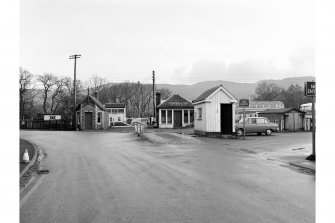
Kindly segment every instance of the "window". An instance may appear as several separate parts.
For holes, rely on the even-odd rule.
[[[198,108],[198,119],[202,119],[202,108],[200,108],[202,107]]]
[[[98,112],[97,115],[97,123],[100,124],[101,124],[102,114],[102,112]]]
[[[116,114],[117,113],[117,109],[112,109],[112,114]]]
[[[187,124],[188,122],[188,114],[189,110],[184,110],[184,123]]]
[[[167,110],[167,123],[170,124],[172,123],[172,110]]]
[[[166,124],[166,110],[161,110],[161,124]]]
[[[111,109],[107,109],[107,112],[110,113],[111,113]]]
[[[118,121],[120,122],[121,121],[121,117],[118,117]]]
[[[123,114],[124,113],[124,109],[118,109],[117,111],[118,113],[122,113]]]
[[[256,123],[259,124],[264,124],[265,122],[266,121],[262,118],[258,118],[257,120],[256,118]]]
[[[190,110],[190,123],[193,123],[194,121],[194,110]]]

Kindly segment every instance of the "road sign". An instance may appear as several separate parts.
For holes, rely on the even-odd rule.
[[[316,82],[314,81],[307,81],[305,84],[305,96],[311,97],[315,97],[316,93]]]
[[[249,99],[240,99],[239,102],[239,106],[242,107],[249,107]]]

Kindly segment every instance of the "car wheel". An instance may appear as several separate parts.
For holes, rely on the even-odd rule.
[[[272,134],[272,130],[271,129],[267,129],[269,130],[266,130],[266,135],[268,135],[268,136]]]
[[[237,136],[243,136],[243,129],[238,129],[236,133],[237,133]]]

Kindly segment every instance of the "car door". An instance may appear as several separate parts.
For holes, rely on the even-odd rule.
[[[245,128],[245,132],[247,133],[251,133],[255,132],[255,125],[256,121],[255,118],[246,118]]]
[[[266,131],[268,127],[266,123],[264,118],[257,118],[256,122],[257,124],[257,132],[264,132]]]

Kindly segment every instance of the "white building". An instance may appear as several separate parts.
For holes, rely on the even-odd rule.
[[[194,107],[191,102],[182,97],[178,95],[172,95],[171,97],[164,101],[165,102],[160,103],[160,99],[158,99],[157,106],[158,111],[159,123],[159,128],[178,128],[193,124],[194,118]]]
[[[192,102],[194,106],[195,115],[194,126],[194,133],[197,134],[209,136],[213,135],[217,136],[226,135],[232,135],[235,131],[235,110],[237,99],[221,85],[220,85],[203,92],[200,96],[194,100]]]
[[[113,123],[118,122],[126,122],[126,107],[125,103],[108,103],[104,105],[109,115],[109,126],[113,125]]]

